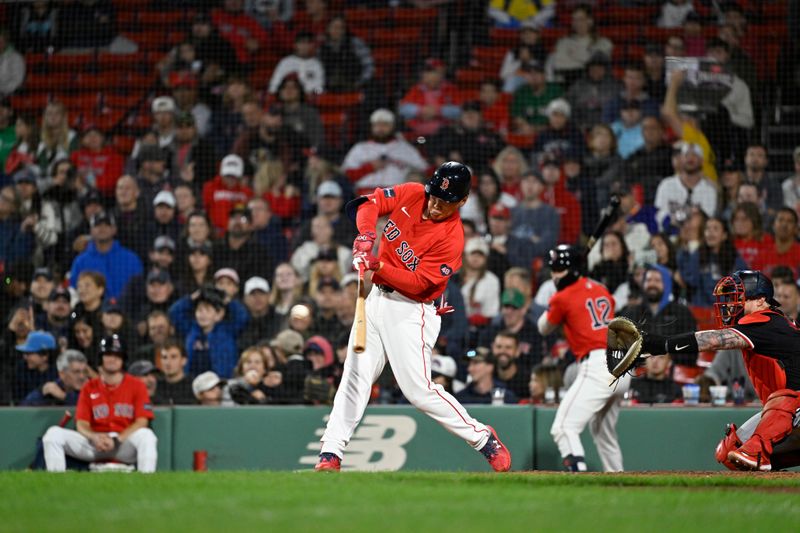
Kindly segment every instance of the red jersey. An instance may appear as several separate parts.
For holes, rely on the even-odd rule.
[[[79,173],[85,176],[94,176],[94,186],[102,195],[113,198],[117,181],[124,171],[124,158],[111,147],[105,147],[96,152],[84,148],[71,153],[70,159]]]
[[[607,342],[607,325],[614,316],[615,301],[605,286],[598,282],[585,277],[580,277],[576,282],[557,292],[550,298],[547,320],[554,325],[559,325],[563,324],[567,342],[578,360],[585,356],[594,349],[605,349]]]
[[[774,243],[770,235],[764,235],[759,239],[744,239],[740,238],[734,239],[734,245],[739,255],[749,268],[761,270],[763,257],[773,248]]]
[[[770,394],[781,389],[800,390],[800,330],[781,313],[769,309],[748,314],[738,320],[736,326],[731,329],[746,340],[750,348],[742,350],[745,365],[754,388],[761,401],[765,403]]]
[[[232,187],[225,184],[221,176],[216,176],[214,179],[206,183],[203,188],[203,204],[214,227],[222,232],[227,229],[228,223],[228,217],[231,210],[236,204],[246,204],[254,195],[253,191],[246,185],[238,184]]]
[[[103,433],[123,431],[138,418],[154,419],[154,415],[146,387],[143,382],[129,374],[125,374],[121,383],[116,386],[108,386],[99,377],[89,380],[83,387],[79,395],[76,412],[76,420],[81,420],[89,422],[93,431]]]
[[[357,225],[361,233],[374,231],[378,216],[389,215],[388,220],[383,230],[378,257],[385,265],[373,277],[373,282],[390,286],[408,298],[422,302],[428,302],[441,296],[451,275],[460,269],[464,245],[463,227],[458,210],[449,218],[439,222],[423,219],[423,213],[426,207],[427,199],[423,185],[418,183],[408,183],[389,188],[376,188],[373,194],[367,195],[368,200],[358,208]]]
[[[789,266],[796,274],[798,265],[800,265],[800,243],[793,243],[786,252],[780,253],[776,250],[774,241],[770,238],[769,246],[765,246],[761,253],[751,267],[752,269],[756,269],[771,277],[773,269],[777,266]]]

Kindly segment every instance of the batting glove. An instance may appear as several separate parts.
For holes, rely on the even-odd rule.
[[[370,252],[358,252],[354,253],[353,264],[354,269],[357,271],[377,270],[380,265],[380,261]]]
[[[443,294],[440,301],[440,305],[436,309],[436,314],[440,316],[451,313],[455,311],[454,307],[449,305],[445,300]]]
[[[371,253],[373,249],[376,238],[376,232],[366,232],[358,235],[355,239],[353,245],[353,254],[354,259],[358,253]]]

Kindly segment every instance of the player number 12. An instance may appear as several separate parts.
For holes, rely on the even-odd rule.
[[[595,330],[603,328],[607,326],[609,322],[609,316],[611,309],[611,305],[608,299],[604,297],[593,299],[587,299],[585,304],[591,316],[592,322],[592,328]]]

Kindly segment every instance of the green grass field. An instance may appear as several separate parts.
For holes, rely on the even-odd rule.
[[[634,531],[771,532],[796,531],[800,522],[800,477],[796,474],[761,475],[704,473],[680,474],[571,475],[556,473],[477,474],[457,473],[352,473],[331,474],[271,472],[160,473],[155,475],[70,473],[59,475],[29,472],[0,473],[0,531],[250,531],[485,531]]]

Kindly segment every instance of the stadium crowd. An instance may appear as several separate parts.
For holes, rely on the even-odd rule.
[[[342,209],[355,195],[409,181],[426,181],[437,164],[456,159],[472,167],[475,185],[461,213],[466,235],[463,268],[451,279],[445,298],[457,311],[444,317],[432,374],[464,403],[551,402],[574,374],[574,358],[559,333],[542,338],[535,325],[555,289],[546,269],[548,251],[559,243],[583,243],[612,194],[621,198],[621,215],[588,256],[587,273],[614,293],[616,310],[665,336],[711,324],[711,289],[721,276],[746,266],[769,274],[787,316],[798,317],[800,148],[794,151],[794,168],[776,168],[756,126],[771,84],[756,75],[746,9],[734,3],[669,0],[659,12],[658,27],[678,30],[641,43],[639,55],[623,59],[595,21],[592,6],[569,2],[484,2],[465,15],[477,45],[494,27],[516,30],[520,42],[503,53],[501,68],[470,86],[453,74],[470,62],[433,39],[430,56],[416,58],[408,75],[391,78],[377,62],[369,43],[339,10],[377,2],[311,0],[186,2],[185,32],[150,68],[159,81],[144,96],[148,112],[112,126],[72,110],[65,99],[51,98],[40,107],[19,104],[33,97],[25,62],[35,54],[136,53],[137,41],[117,31],[115,1],[83,0],[65,3],[38,1],[10,7],[6,28],[0,29],[0,257],[3,275],[0,316],[7,317],[0,343],[0,405],[74,405],[81,386],[101,366],[100,339],[116,333],[124,347],[128,372],[143,379],[155,404],[330,404],[341,374],[354,313],[357,285],[349,251],[357,231]],[[650,358],[632,393],[642,403],[678,401],[681,381],[748,386],[740,355],[722,352],[712,360],[670,360],[668,356]],[[722,94],[693,94],[688,74],[667,68],[666,57],[710,57],[731,76],[730,88]],[[345,127],[330,122],[320,106],[322,96],[358,94]],[[404,402],[388,371],[373,389],[373,402]],[[429,9],[440,2],[414,0],[408,9]],[[542,35],[556,28],[565,30],[555,42],[545,42]],[[138,134],[122,151],[118,138],[127,131]],[[469,2],[445,2],[440,13]],[[457,21],[441,19],[454,34]]]

